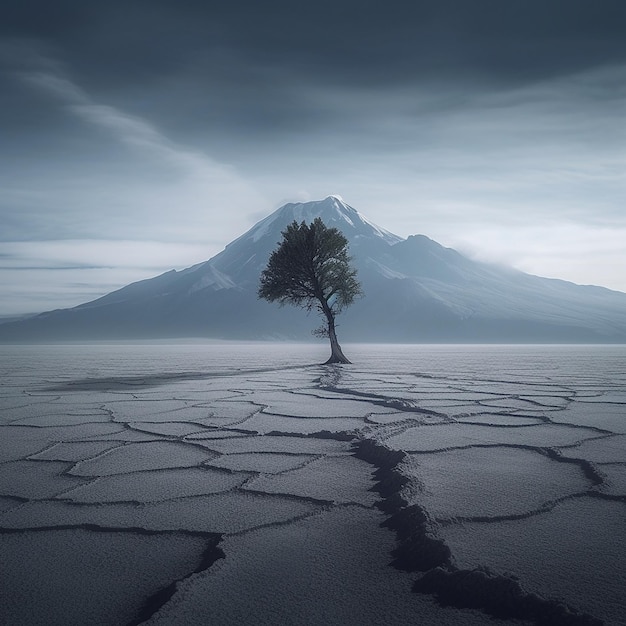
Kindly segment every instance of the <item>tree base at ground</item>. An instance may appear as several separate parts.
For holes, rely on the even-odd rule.
[[[342,364],[351,364],[351,360],[350,362],[345,356],[341,357],[337,357],[331,355],[331,357],[323,364],[326,365],[339,363]]]

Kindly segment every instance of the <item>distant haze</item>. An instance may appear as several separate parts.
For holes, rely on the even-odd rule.
[[[564,0],[515,2],[458,0],[370,3],[351,1],[305,3],[281,1],[224,3],[159,0],[92,2],[25,0],[3,8],[0,42],[0,316],[74,306],[141,279],[204,261],[285,202],[310,200],[337,193],[374,222],[403,237],[420,233],[475,258],[502,263],[535,274],[626,291],[626,124],[626,4],[621,0]]]

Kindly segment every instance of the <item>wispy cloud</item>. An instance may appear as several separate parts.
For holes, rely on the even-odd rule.
[[[624,291],[624,274],[623,270],[624,246],[626,239],[626,226],[592,227],[571,222],[553,221],[540,225],[526,224],[505,232],[496,226],[481,225],[475,228],[469,227],[465,233],[453,236],[450,245],[479,260],[512,266],[520,270],[536,275],[562,279],[581,284],[599,284],[617,290]]]
[[[172,140],[155,123],[98,100],[69,76],[69,72],[37,43],[15,41],[2,47],[0,54],[19,82],[35,93],[44,110],[59,110],[76,122],[69,132],[80,139],[76,154],[58,153],[62,164],[58,169],[54,160],[40,168],[37,176],[19,173],[5,184],[0,209],[7,216],[0,241],[0,285],[3,295],[2,313],[33,312],[55,307],[75,305],[136,280],[144,279],[173,268],[179,269],[206,260],[250,225],[244,215],[262,206],[260,194],[234,168],[201,151]],[[97,152],[102,138],[124,148],[124,172],[105,151]],[[79,150],[86,147],[95,158],[84,159]]]
[[[95,299],[130,283],[147,278],[145,271],[125,267],[106,268],[85,268],[31,268],[18,271],[0,269],[0,289],[3,295],[0,316],[31,314],[61,308],[69,308]],[[154,271],[148,276],[155,276]]]
[[[128,268],[156,271],[184,267],[205,260],[207,253],[206,246],[199,244],[178,243],[150,241],[100,240],[57,240],[49,241],[3,242],[0,254],[0,269],[13,269],[46,268],[52,269],[89,267]]]
[[[18,74],[23,81],[58,99],[67,110],[88,123],[106,130],[120,142],[151,156],[162,160],[175,167],[179,168],[179,172],[191,178],[226,187],[240,195],[244,192],[254,193],[247,182],[232,168],[220,163],[202,152],[189,149],[170,140],[152,124],[144,119],[128,114],[116,107],[96,102],[78,85],[73,82],[66,76],[49,71],[23,71]]]
[[[43,241],[3,242],[0,248],[0,291],[3,295],[1,314],[19,314],[39,312],[44,310],[74,306],[98,297],[132,282],[155,276],[171,269],[181,269],[205,260],[210,256],[204,245],[150,241],[97,240],[59,240]]]

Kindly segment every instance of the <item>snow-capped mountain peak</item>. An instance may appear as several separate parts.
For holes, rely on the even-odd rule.
[[[232,242],[218,255],[206,263],[232,279],[237,284],[255,284],[271,253],[282,239],[281,234],[292,221],[310,223],[318,217],[329,227],[337,228],[345,235],[351,245],[356,243],[360,247],[372,245],[376,247],[391,247],[404,239],[376,225],[365,218],[355,209],[346,203],[337,195],[331,195],[321,200],[286,204],[275,211]]]
[[[276,240],[276,233],[283,231],[292,221],[310,223],[319,216],[327,226],[338,228],[350,239],[357,237],[375,237],[380,238],[390,245],[402,240],[402,238],[378,226],[363,216],[355,209],[343,201],[339,195],[330,195],[322,200],[286,204],[258,223],[237,240],[250,240],[258,242],[270,234]]]

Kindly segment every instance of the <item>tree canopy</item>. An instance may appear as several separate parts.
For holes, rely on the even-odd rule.
[[[330,338],[331,356],[328,363],[338,362],[349,363],[337,341],[335,327],[335,316],[352,303],[356,297],[362,294],[361,287],[356,277],[357,272],[350,264],[351,259],[348,254],[348,241],[337,228],[328,228],[319,217],[310,224],[293,222],[282,232],[283,238],[278,247],[270,256],[267,267],[262,272],[258,294],[260,298],[283,305],[290,304],[310,310],[316,309],[326,318],[327,326],[322,333]]]

